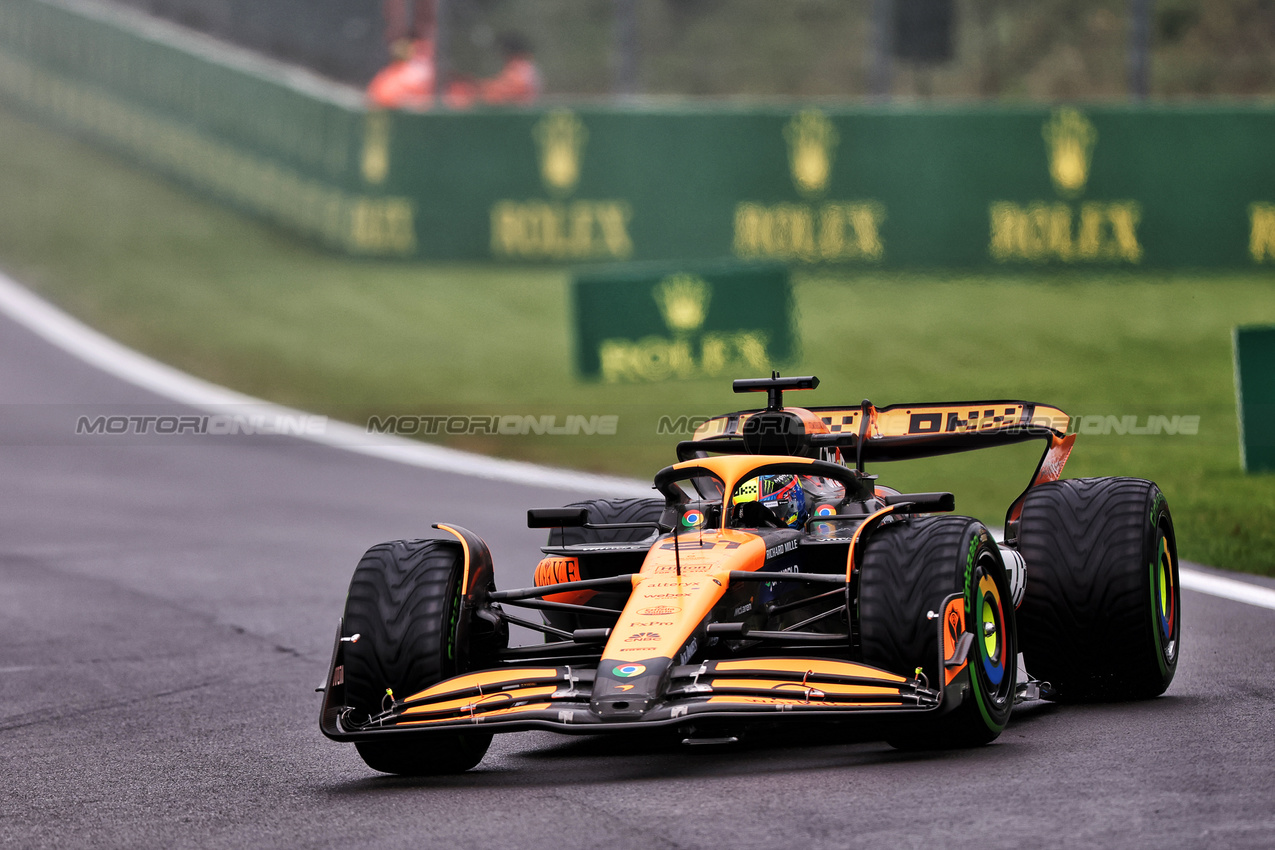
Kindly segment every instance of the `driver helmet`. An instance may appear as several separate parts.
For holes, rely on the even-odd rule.
[[[803,527],[808,517],[808,512],[806,496],[798,476],[789,474],[780,475],[762,475],[757,478],[759,502],[771,509],[778,518],[789,527],[796,528]]]

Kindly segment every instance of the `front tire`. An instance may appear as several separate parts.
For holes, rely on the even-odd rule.
[[[1034,677],[1048,681],[1059,700],[1075,701],[1145,699],[1163,694],[1173,679],[1180,650],[1180,592],[1176,540],[1166,499],[1153,482],[1131,478],[1066,479],[1032,488],[1024,499],[1018,545],[1027,566],[1026,594],[1020,612],[1025,666]]]
[[[968,517],[915,518],[883,526],[868,540],[860,573],[859,611],[861,655],[864,663],[910,677],[919,665],[931,686],[948,688],[950,700],[957,685],[946,683],[946,671],[940,663],[939,624],[928,616],[932,612],[942,617],[944,599],[954,593],[962,594],[966,629],[975,635],[968,656],[969,691],[953,710],[896,726],[885,739],[897,749],[928,749],[976,746],[995,740],[1007,723],[1014,703],[1017,673],[1017,637],[1007,575],[997,547],[985,525]]]
[[[464,556],[458,543],[440,540],[402,540],[375,545],[364,555],[351,580],[343,621],[343,636],[360,635],[357,642],[344,644],[346,702],[354,721],[364,721],[389,704],[387,689],[392,689],[395,699],[402,699],[467,669],[468,647],[457,644],[458,623],[463,611]],[[492,734],[450,733],[417,738],[397,733],[382,740],[356,742],[358,752],[368,766],[380,772],[405,775],[431,775],[461,772],[477,765],[490,745]]]

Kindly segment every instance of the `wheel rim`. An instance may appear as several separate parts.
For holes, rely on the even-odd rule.
[[[1161,530],[1158,534],[1157,557],[1153,565],[1153,587],[1155,594],[1155,610],[1159,641],[1164,658],[1167,662],[1172,662],[1176,653],[1177,602],[1178,598],[1175,566],[1166,535]]]
[[[995,734],[1005,725],[1012,707],[1016,677],[1014,673],[1017,652],[1013,626],[1013,611],[1004,604],[1008,594],[1003,571],[999,570],[995,555],[985,549],[980,553],[970,552],[971,569],[967,574],[966,597],[967,625],[976,633],[970,665],[970,682],[978,709],[988,729]]]
[[[999,590],[991,576],[985,573],[980,576],[977,595],[978,605],[975,614],[975,621],[981,631],[980,638],[980,662],[989,681],[999,693],[1001,683],[1005,678],[1007,658],[1004,650],[1005,632],[1005,622],[1004,609]]]

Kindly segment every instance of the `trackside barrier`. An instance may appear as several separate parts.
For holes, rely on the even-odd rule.
[[[1233,333],[1237,403],[1240,431],[1241,466],[1247,472],[1275,472],[1275,326],[1243,326],[1235,328]]]
[[[866,268],[1210,267],[1247,268],[1275,265],[1275,163],[1268,146],[1275,133],[1275,110],[1268,106],[916,107],[781,106],[587,107],[392,114],[365,110],[359,93],[134,13],[85,0],[5,0],[0,5],[0,100],[121,153],[198,190],[343,252],[368,255],[522,263],[578,263],[720,259],[837,264]]]
[[[0,6],[0,98],[198,190],[340,250],[356,254],[411,255],[415,249],[411,199],[366,186],[359,176],[358,156],[366,115],[358,93],[125,9],[78,1],[5,0]]]

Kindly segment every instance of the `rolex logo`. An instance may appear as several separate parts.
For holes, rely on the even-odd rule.
[[[790,167],[794,183],[799,191],[806,194],[816,194],[825,190],[830,177],[834,150],[838,140],[838,135],[830,120],[819,110],[808,110],[796,114],[783,130],[788,146]]]
[[[361,162],[361,173],[365,182],[371,185],[377,185],[383,183],[389,172],[389,147],[390,117],[385,111],[368,111],[365,119],[363,144]]]
[[[533,134],[540,153],[540,166],[542,179],[550,191],[564,194],[571,191],[578,181],[581,155],[588,133],[581,120],[570,111],[562,110],[549,113],[534,127]]]
[[[1077,110],[1065,107],[1056,110],[1043,127],[1043,136],[1049,148],[1050,174],[1057,191],[1063,195],[1074,196],[1083,191],[1088,178],[1092,150],[1097,138],[1097,133],[1091,122]]]
[[[711,296],[711,287],[705,280],[690,274],[675,274],[658,283],[652,292],[668,329],[675,333],[690,333],[700,328],[704,323]]]

